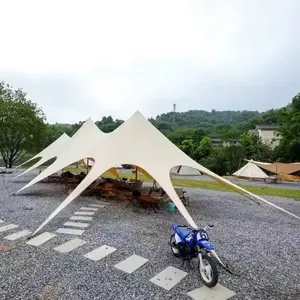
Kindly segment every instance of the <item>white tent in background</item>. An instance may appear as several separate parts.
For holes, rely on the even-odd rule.
[[[170,170],[175,166],[182,165],[197,169],[201,172],[234,189],[245,194],[252,196],[299,219],[299,217],[289,212],[262,198],[255,195],[210,171],[193,160],[178,148],[161,133],[145,118],[137,111],[133,116],[114,131],[98,140],[94,137],[94,133],[89,133],[89,141],[96,141],[92,143],[78,143],[83,146],[79,149],[74,148],[72,153],[68,150],[66,155],[60,156],[54,164],[60,168],[80,159],[87,157],[93,158],[95,162],[93,167],[84,179],[43,223],[39,227],[33,234],[35,234],[39,231],[61,211],[86,189],[98,176],[115,165],[128,164],[139,166],[148,172],[158,183],[165,191],[175,204],[180,212],[189,224],[195,228],[196,224],[177,195],[173,187],[170,177]],[[26,188],[48,176],[53,170],[52,165],[46,170],[40,174],[20,191]],[[130,137],[133,136],[137,142],[133,143]]]
[[[243,160],[250,162],[254,164],[266,165],[267,166],[273,164],[271,163],[265,162],[261,162],[255,161],[251,159],[252,160],[246,159]]]
[[[101,145],[101,140],[107,135],[100,130],[91,119],[88,119],[78,130],[69,141],[65,147],[56,156],[56,160],[46,169],[25,186],[19,192],[24,189],[42,180],[56,172],[57,172],[75,162],[77,162],[84,158],[92,156],[86,155],[86,149],[95,145]]]
[[[264,172],[255,164],[251,162],[249,162],[240,169],[234,173],[233,172],[233,176],[244,178],[255,179],[262,179],[269,178],[269,176]]]
[[[17,176],[16,177],[16,178],[21,176],[42,165],[42,164],[55,157],[61,152],[63,151],[71,139],[68,135],[64,133],[56,140],[43,150],[39,153],[16,168],[19,168],[29,162],[35,159],[40,158],[40,160],[33,165]]]
[[[181,166],[176,166],[171,169],[170,174],[172,175],[189,176],[200,176],[201,174],[199,170],[197,169],[186,166],[185,166],[179,165]]]

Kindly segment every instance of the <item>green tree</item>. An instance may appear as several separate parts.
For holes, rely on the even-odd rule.
[[[181,145],[180,148],[183,152],[185,152],[188,156],[192,157],[194,152],[194,145],[193,140],[184,140]]]
[[[15,162],[22,158],[27,152],[36,152],[41,149],[44,145],[47,128],[44,122],[45,117],[41,109],[34,103],[27,99],[26,94],[20,89],[15,90],[9,85],[2,82],[0,84],[0,151],[6,167],[11,168]]]
[[[215,147],[212,152],[208,157],[202,157],[199,162],[204,166],[210,170],[220,175],[222,175],[226,174],[226,168],[225,163],[226,159],[224,149],[223,147]]]
[[[240,142],[242,146],[243,156],[244,154],[245,158],[249,158],[249,159],[253,158],[253,154],[255,153],[256,149],[256,145],[258,141],[255,141],[254,138],[257,138],[253,135],[251,135],[247,133],[243,133],[240,137]]]
[[[281,125],[279,131],[282,137],[280,144],[277,150],[278,155],[280,155],[283,160],[288,161],[300,161],[300,92],[292,99],[292,103],[285,109],[281,111]]]
[[[230,141],[238,139],[241,133],[239,130],[231,128],[227,129],[223,129],[219,131],[221,138],[224,141]]]
[[[200,162],[202,165],[208,168],[212,171],[220,175],[226,175],[231,174],[239,168],[242,160],[244,159],[243,148],[241,145],[231,145],[227,147],[215,147],[212,151],[210,155],[201,159]]]
[[[204,137],[201,141],[195,152],[195,158],[198,160],[203,159],[201,158],[207,157],[211,154],[213,150],[213,146],[212,141],[209,137]]]
[[[54,124],[47,124],[47,132],[45,140],[45,146],[47,146],[54,142],[57,139],[64,133],[71,137],[73,134],[73,125],[67,124],[61,124],[58,123]]]
[[[169,139],[175,144],[178,145],[182,145],[183,141],[188,140],[193,140],[194,129],[189,129],[181,128],[174,131],[169,135]]]
[[[192,138],[195,144],[198,145],[206,134],[206,132],[202,129],[198,129],[194,130],[194,131],[192,135]]]
[[[261,139],[258,136],[247,133],[243,133],[240,137],[239,141],[242,147],[242,149],[241,150],[245,158],[262,161],[269,161],[272,154],[271,152],[272,152],[269,146],[263,143]]]
[[[47,126],[46,138],[46,142],[45,146],[47,146],[54,142],[57,139],[65,132],[60,128],[58,127],[53,124]]]
[[[114,123],[110,123],[104,124],[100,127],[101,131],[106,132],[104,133],[109,133],[115,130],[118,126],[117,124],[113,122]]]
[[[121,125],[124,121],[118,119],[114,120],[112,120],[114,119],[110,116],[106,117],[103,117],[101,121],[97,121],[96,124],[99,128],[102,131],[108,133],[113,131]]]

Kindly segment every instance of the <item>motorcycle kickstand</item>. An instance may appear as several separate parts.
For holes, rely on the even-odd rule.
[[[185,268],[184,267],[185,262],[187,262],[188,265],[191,270],[191,261],[189,260],[182,260],[182,263],[181,268]]]

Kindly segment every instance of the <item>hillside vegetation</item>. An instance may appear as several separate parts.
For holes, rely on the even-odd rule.
[[[290,104],[283,108],[264,112],[252,111],[221,111],[213,110],[209,112],[201,110],[192,110],[185,112],[170,112],[162,114],[150,119],[151,123],[176,145],[188,155],[213,171],[221,175],[232,173],[242,166],[244,158],[266,161],[274,161],[293,162],[300,161],[300,97],[298,93],[292,100]],[[38,105],[28,100],[25,93],[21,90],[13,90],[12,87],[2,82],[0,86],[0,151],[6,166],[18,163],[27,155],[36,153],[53,142],[64,132],[71,136],[78,130],[83,123],[83,119],[75,124],[49,124],[45,123],[45,116]],[[279,146],[273,149],[263,143],[259,138],[248,133],[249,129],[253,129],[258,125],[271,125],[278,125],[281,138]],[[110,116],[100,116],[96,124],[103,132],[111,132],[123,123],[123,120],[114,119]],[[226,142],[226,147],[222,146],[222,142]]]
[[[280,160],[283,161],[295,161],[299,160],[299,156],[296,152],[297,148],[293,143],[289,143],[285,138],[280,146],[273,150],[268,146],[263,144],[259,138],[248,134],[249,129],[253,129],[258,125],[279,125],[279,131],[283,134],[283,124],[287,124],[295,107],[290,105],[280,109],[267,111],[261,113],[257,111],[220,111],[212,110],[211,112],[200,110],[192,110],[185,112],[179,112],[175,113],[175,124],[174,121],[174,113],[172,112],[162,114],[150,119],[150,122],[175,144],[191,157],[218,174],[222,175],[231,174],[244,164],[244,158],[266,161]],[[49,128],[53,131],[51,135],[53,141],[63,132],[72,135],[83,124],[81,122],[72,125],[68,124],[59,124],[49,125]],[[123,120],[115,120],[110,116],[103,118],[96,123],[101,130],[105,132],[111,132],[123,123]],[[224,142],[230,142],[228,147],[219,146]],[[299,98],[297,95],[293,100],[293,103],[298,102]]]

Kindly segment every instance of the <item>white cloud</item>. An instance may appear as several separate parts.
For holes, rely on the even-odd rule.
[[[202,1],[157,0],[147,1],[140,0],[100,1],[74,1],[0,0],[1,12],[0,25],[2,29],[0,53],[0,78],[27,90],[34,100],[42,105],[50,121],[74,121],[90,116],[96,119],[105,114],[125,118],[139,108],[147,115],[154,115],[165,110],[171,110],[173,101],[177,101],[182,109],[226,109],[226,102],[223,106],[219,99],[218,87],[226,87],[225,99],[231,99],[231,89],[237,109],[254,107],[245,102],[239,103],[237,91],[252,86],[252,93],[256,86],[268,85],[270,76],[280,77],[279,73],[274,72],[274,61],[279,69],[287,70],[293,67],[286,55],[290,53],[295,61],[299,63],[297,37],[300,28],[296,12],[300,5],[296,0],[279,1],[224,1],[220,0]],[[286,87],[286,102],[290,100],[290,92],[296,87]],[[262,99],[258,99],[256,104],[263,108],[271,106],[261,104]],[[62,109],[56,109],[56,105],[62,105]],[[56,98],[51,100],[54,93]]]

